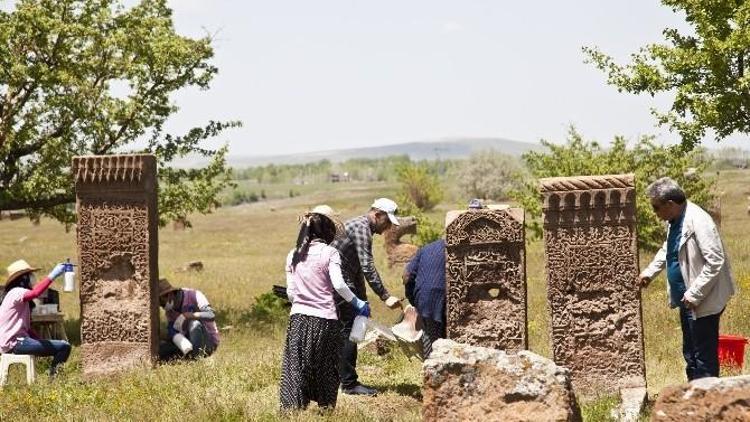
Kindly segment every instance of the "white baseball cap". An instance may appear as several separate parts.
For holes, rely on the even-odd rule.
[[[396,203],[392,200],[387,198],[379,198],[374,201],[371,207],[382,211],[387,213],[389,219],[393,225],[400,225],[398,218],[394,215],[398,207]]]

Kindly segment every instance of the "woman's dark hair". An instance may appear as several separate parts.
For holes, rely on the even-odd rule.
[[[329,218],[321,214],[311,213],[304,216],[302,222],[291,264],[294,269],[296,265],[306,259],[310,243],[316,240],[322,241],[328,245],[334,240],[336,233],[336,227],[333,221]]]
[[[6,285],[0,293],[0,302],[1,304],[8,292],[12,289],[16,287],[21,287],[27,289],[31,289],[31,273],[27,273],[18,277],[10,283]],[[28,301],[32,310],[35,305],[33,301]]]

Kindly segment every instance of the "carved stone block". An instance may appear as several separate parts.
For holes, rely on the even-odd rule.
[[[526,349],[528,345],[527,330],[527,294],[526,287],[524,211],[517,208],[469,210],[459,214],[449,213],[450,222],[446,229],[446,256],[447,327],[448,337],[456,341],[472,345],[511,351]]]
[[[81,339],[83,370],[85,376],[100,375],[135,367],[152,366],[158,353],[159,319],[157,293],[158,271],[158,232],[156,160],[152,155],[120,155],[116,156],[86,156],[73,158],[72,169],[76,185],[78,223],[77,238],[80,269]]]
[[[634,175],[612,175],[541,179],[541,189],[544,199],[544,231],[553,356],[556,363],[571,369],[575,388],[581,394],[617,393],[621,388],[645,386],[645,371],[640,289],[634,284],[639,274],[636,223]]]

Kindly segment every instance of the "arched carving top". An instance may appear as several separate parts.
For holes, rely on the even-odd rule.
[[[449,247],[465,243],[474,244],[506,242],[523,242],[522,232],[523,224],[522,212],[511,212],[511,209],[497,210],[481,209],[483,210],[470,210],[463,213],[450,223],[446,230],[446,242]]]

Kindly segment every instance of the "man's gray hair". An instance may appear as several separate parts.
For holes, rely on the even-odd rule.
[[[680,204],[684,203],[686,200],[686,196],[683,190],[676,181],[668,177],[663,177],[658,179],[649,185],[646,190],[646,193],[649,198],[656,199],[663,202],[670,201]]]

